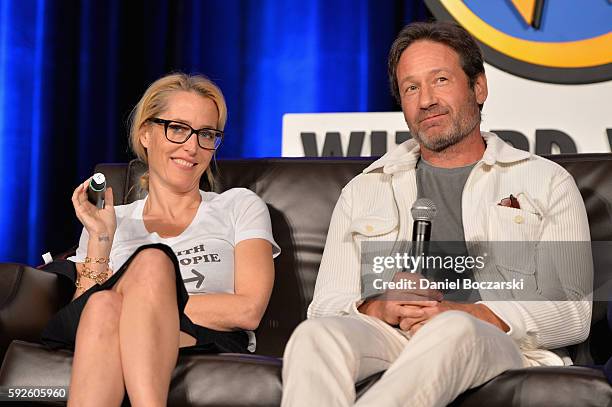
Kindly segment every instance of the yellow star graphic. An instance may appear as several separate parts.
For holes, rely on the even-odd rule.
[[[511,0],[514,6],[527,24],[537,29],[540,25],[540,23],[543,5],[543,0]]]

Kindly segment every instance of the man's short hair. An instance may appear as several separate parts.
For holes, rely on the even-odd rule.
[[[416,22],[408,25],[401,30],[391,47],[388,60],[388,72],[391,89],[391,91],[397,102],[401,104],[400,94],[396,76],[398,63],[403,52],[407,48],[413,43],[419,40],[426,40],[441,43],[453,49],[459,55],[459,59],[463,70],[468,78],[470,88],[473,88],[477,77],[484,72],[483,57],[481,50],[476,41],[465,29],[457,24],[449,22]]]

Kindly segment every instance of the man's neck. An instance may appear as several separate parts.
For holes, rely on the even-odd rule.
[[[456,168],[466,166],[475,163],[481,159],[486,149],[486,144],[477,127],[472,133],[459,142],[449,147],[442,151],[438,152],[430,150],[421,145],[421,157],[433,166],[443,168]]]

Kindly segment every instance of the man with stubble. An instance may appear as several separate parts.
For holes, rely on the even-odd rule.
[[[577,256],[558,265],[559,277],[573,301],[552,301],[544,297],[535,285],[526,284],[538,301],[499,301],[483,299],[475,303],[450,302],[439,295],[401,300],[379,296],[362,298],[361,249],[362,242],[408,240],[412,233],[413,220],[409,210],[417,198],[426,197],[434,200],[439,211],[432,229],[432,240],[462,242],[467,251],[477,241],[586,241],[590,239],[585,207],[573,178],[560,166],[504,143],[498,136],[480,130],[481,110],[488,94],[482,54],[471,34],[455,24],[437,23],[411,23],[400,32],[389,53],[389,73],[391,88],[401,107],[413,137],[375,162],[345,186],[334,211],[307,321],[298,326],[287,346],[283,361],[283,406],[445,406],[466,390],[484,383],[507,370],[522,367],[571,363],[558,349],[587,339],[592,305],[588,299],[589,262]],[[528,275],[535,281],[545,281],[547,274],[537,268],[536,254],[524,258],[520,267],[504,271],[511,278]],[[355,383],[381,370],[385,372],[377,383],[356,401]],[[499,204],[510,196],[512,205]]]

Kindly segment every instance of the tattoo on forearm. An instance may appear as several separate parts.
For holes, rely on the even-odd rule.
[[[98,237],[98,241],[101,242],[109,242],[110,240],[109,236],[107,235],[102,235]]]

